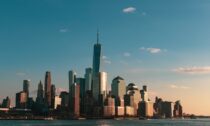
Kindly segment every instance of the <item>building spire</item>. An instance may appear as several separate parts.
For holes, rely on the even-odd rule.
[[[97,44],[99,44],[99,30],[97,28]]]

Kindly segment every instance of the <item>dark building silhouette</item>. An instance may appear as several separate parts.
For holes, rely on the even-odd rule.
[[[18,93],[16,93],[16,108],[25,109],[27,108],[27,93],[23,91],[22,91]]]
[[[181,101],[176,101],[174,107],[174,112],[173,110],[174,117],[179,117],[177,118],[183,117],[183,108],[180,102]]]
[[[27,96],[28,99],[29,96],[29,92],[30,80],[23,80],[23,91],[26,92]]]
[[[94,112],[93,114],[95,102],[91,91],[87,91],[85,95],[84,102],[84,113],[85,115],[91,117],[89,116],[93,116]]]
[[[8,96],[4,99],[3,100],[1,107],[4,108],[10,108],[11,102],[11,100]]]
[[[44,101],[44,94],[43,85],[41,81],[40,81],[38,85],[37,95],[36,102],[42,104]]]
[[[84,114],[84,104],[85,90],[85,78],[77,78],[76,81],[77,84],[80,85],[80,114]]]
[[[64,91],[60,93],[61,103],[61,107],[64,108],[68,108],[69,102],[69,93],[65,91]]]
[[[100,69],[101,54],[101,44],[99,42],[99,32],[97,32],[97,43],[95,44],[94,45],[93,60],[93,67],[92,65],[93,71],[93,76],[95,76],[99,73]]]
[[[55,85],[51,85],[51,108],[54,108],[55,104],[55,99],[56,93],[56,89]]]
[[[108,95],[104,102],[103,111],[103,116],[106,117],[114,117],[115,115],[115,99],[113,98],[109,95]]]
[[[92,68],[86,68],[85,71],[85,91],[87,91],[91,90],[92,80],[92,70],[93,72]]]
[[[45,88],[44,86],[45,90],[45,104],[49,107],[51,107],[51,73],[48,71],[47,70],[45,77]]]

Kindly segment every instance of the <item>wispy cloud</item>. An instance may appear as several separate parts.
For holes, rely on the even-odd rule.
[[[107,64],[111,64],[111,61],[107,56],[103,55],[102,58],[103,63]]]
[[[17,72],[16,75],[19,76],[25,76],[27,74],[23,72]]]
[[[126,8],[125,8],[122,10],[124,14],[125,13],[132,13],[136,11],[136,8],[134,7],[128,7]]]
[[[111,61],[109,60],[104,60],[104,63],[109,64],[111,64]]]
[[[210,72],[210,66],[199,67],[195,66],[193,67],[180,67],[172,70],[172,71],[180,73],[193,74],[209,74]]]
[[[69,31],[69,29],[67,28],[62,28],[58,30],[60,31],[58,32],[65,33]]]
[[[191,87],[184,86],[180,86],[173,84],[172,84],[168,86],[170,87],[168,88],[177,89],[189,89]]]
[[[108,57],[103,55],[102,58],[103,59],[108,59]]]
[[[155,54],[163,52],[164,52],[168,51],[166,49],[154,48],[153,47],[149,48],[142,47],[138,49],[142,50],[140,51],[145,51],[151,53],[151,54]]]
[[[129,52],[125,52],[124,51],[123,56],[128,57],[132,56],[131,55]]]

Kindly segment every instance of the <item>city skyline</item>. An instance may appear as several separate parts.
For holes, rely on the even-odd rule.
[[[96,29],[99,28],[100,32],[100,42],[103,46],[102,55],[102,71],[108,72],[108,84],[110,89],[112,79],[119,75],[123,77],[127,84],[133,82],[139,86],[148,85],[151,89],[150,96],[154,97],[159,96],[165,99],[174,101],[180,99],[184,107],[184,112],[199,114],[210,115],[208,110],[210,93],[208,93],[209,85],[210,81],[209,72],[210,71],[208,54],[210,53],[208,49],[209,43],[208,32],[208,5],[208,1],[204,1],[200,2],[196,1],[190,2],[188,1],[175,3],[162,0],[161,4],[157,2],[145,1],[127,1],[123,3],[117,1],[112,4],[110,1],[102,3],[95,1],[88,6],[73,2],[76,7],[69,9],[71,2],[65,1],[60,2],[56,1],[51,2],[46,0],[45,2],[27,2],[25,3],[16,1],[14,5],[10,2],[0,2],[6,6],[0,8],[7,14],[0,23],[1,29],[0,41],[1,45],[0,50],[2,58],[0,65],[2,71],[0,72],[1,100],[7,96],[14,97],[14,93],[21,89],[22,81],[26,79],[31,79],[30,92],[36,91],[40,78],[44,83],[44,72],[48,70],[52,73],[52,84],[54,84],[59,88],[68,90],[68,71],[73,69],[82,77],[85,73],[85,68],[92,66],[92,46],[96,40]],[[114,12],[103,17],[107,10],[104,5],[112,5],[109,11]],[[42,14],[36,11],[36,7],[42,10],[49,9],[47,12]],[[203,103],[194,103],[195,99],[201,99]],[[180,13],[181,11],[175,8],[179,6],[186,13]],[[18,9],[21,6],[31,7],[32,8]],[[74,9],[77,10],[78,17],[73,14]],[[109,19],[113,16],[117,16],[120,19]],[[56,21],[50,21],[50,19],[56,20],[57,16],[61,17]],[[170,13],[163,10],[170,8]],[[101,14],[94,9],[100,9]],[[12,5],[14,6],[13,10],[9,10]],[[163,3],[167,5],[161,9]],[[81,19],[87,19],[85,23]],[[115,6],[118,2],[120,6]],[[88,15],[92,18],[88,20]],[[85,12],[86,9],[91,12]]]

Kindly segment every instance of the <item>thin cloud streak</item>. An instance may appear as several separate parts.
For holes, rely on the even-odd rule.
[[[171,70],[178,73],[195,74],[209,74],[210,72],[210,66],[199,67],[195,66],[193,67],[181,67]]]
[[[168,86],[170,87],[168,88],[175,89],[181,89],[185,90],[190,88],[191,87],[184,86],[180,86],[173,84],[172,84]]]
[[[126,52],[122,55],[125,57],[130,57],[132,55],[128,52]]]
[[[143,47],[139,48],[141,51],[145,51],[151,53],[151,54],[155,54],[163,52],[167,52],[167,50],[165,49],[156,48],[152,47],[148,48]]]

